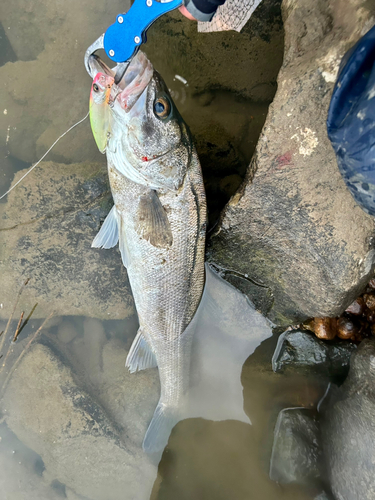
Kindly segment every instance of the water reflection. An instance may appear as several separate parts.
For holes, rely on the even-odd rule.
[[[193,346],[193,359],[192,363],[193,385],[189,395],[189,408],[187,417],[201,417],[212,420],[225,420],[232,419],[250,423],[249,418],[243,410],[243,401],[242,386],[240,382],[242,366],[248,357],[262,341],[271,336],[271,327],[265,318],[251,307],[247,299],[235,289],[217,276],[206,265],[206,285],[198,315],[198,324]]]

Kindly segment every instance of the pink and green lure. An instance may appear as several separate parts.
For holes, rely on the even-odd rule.
[[[114,83],[114,77],[99,72],[95,77],[91,88],[89,109],[90,113],[90,122],[95,141],[101,153],[105,153],[106,148],[110,132],[110,108],[109,106],[111,90]]]

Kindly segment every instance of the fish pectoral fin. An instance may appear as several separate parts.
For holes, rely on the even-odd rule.
[[[177,409],[169,406],[159,401],[157,408],[156,408],[152,419],[146,433],[143,443],[143,448],[146,453],[155,453],[164,449],[168,442],[170,434],[174,426],[177,424],[181,417]]]
[[[98,233],[94,239],[91,246],[93,248],[100,248],[109,249],[113,247],[117,244],[119,240],[118,219],[118,214],[115,205],[114,205],[104,221],[104,222]]]
[[[145,369],[157,367],[156,356],[147,342],[144,336],[142,328],[139,329],[130,349],[126,361],[125,366],[129,369],[130,373],[134,373]]]
[[[139,202],[137,214],[137,232],[142,238],[150,242],[151,245],[161,248],[166,248],[172,245],[173,241],[172,233],[167,213],[161,203],[155,190],[151,190],[146,194],[141,196]]]

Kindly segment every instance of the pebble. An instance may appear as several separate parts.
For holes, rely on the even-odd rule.
[[[357,325],[352,321],[348,318],[344,317],[339,317],[336,324],[337,326],[337,336],[342,339],[351,339],[354,335],[358,333],[359,329]]]
[[[314,318],[304,323],[301,327],[313,331],[318,338],[325,340],[331,340],[337,336],[342,339],[358,342],[375,334],[375,278],[368,283],[364,293],[355,300],[345,311],[342,316],[335,318]]]
[[[367,307],[368,308],[371,310],[375,310],[375,295],[373,294],[365,294],[363,297],[364,300]]]
[[[356,315],[362,315],[365,309],[365,303],[362,297],[360,297],[355,301],[347,308],[345,312]]]
[[[314,318],[313,326],[314,332],[317,337],[321,339],[328,340],[332,340],[336,335],[334,324],[334,318],[322,317],[324,318]]]

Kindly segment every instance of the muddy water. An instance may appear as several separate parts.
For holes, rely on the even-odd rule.
[[[277,485],[267,478],[274,426],[279,409],[292,406],[314,407],[325,389],[305,378],[287,378],[271,373],[271,357],[276,342],[269,325],[237,291],[207,271],[208,283],[200,311],[192,365],[193,373],[187,412],[173,431],[167,448],[161,456],[147,458],[141,450],[141,443],[158,398],[159,386],[157,370],[129,376],[123,364],[138,327],[135,314],[128,313],[124,320],[55,315],[29,345],[44,320],[22,294],[3,347],[1,382],[2,390],[0,436],[0,488],[3,500],[80,499],[96,500],[127,499],[266,499],[311,499],[316,492]],[[241,35],[232,33],[196,36],[193,25],[175,13],[150,29],[147,53],[166,81],[179,110],[191,128],[201,159],[210,210],[210,224],[214,225],[224,204],[242,182],[275,89],[275,82],[282,55],[278,2],[266,1]],[[83,52],[125,6],[123,1],[104,6],[102,2],[66,2],[63,7],[50,0],[32,1],[26,8],[22,0],[1,7],[0,53],[1,102],[0,117],[0,195],[9,187],[15,173],[36,161],[56,138],[87,112],[90,82],[82,66]],[[58,144],[49,156],[62,170],[66,164],[88,161],[106,161],[97,152],[87,121]],[[19,275],[14,286],[14,297],[0,295],[0,331],[4,331],[24,276]],[[39,296],[51,297],[50,311],[56,306],[55,282],[41,267],[37,279],[44,284]],[[33,242],[30,236],[26,246],[12,250],[12,258],[22,263]],[[15,343],[11,342],[22,309],[29,318]],[[64,245],[58,237],[51,245],[73,256],[76,249],[69,240]],[[109,262],[104,251],[99,264],[105,269]],[[92,420],[89,426],[78,423],[89,415]],[[72,288],[72,302],[79,301]],[[78,406],[82,398],[91,404]],[[26,192],[19,187],[20,198]]]

